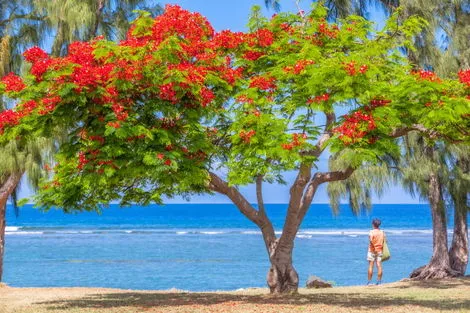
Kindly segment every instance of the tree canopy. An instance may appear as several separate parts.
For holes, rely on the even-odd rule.
[[[431,140],[438,137],[453,141],[467,141],[470,122],[470,70],[459,72],[460,79],[442,79],[430,71],[413,71],[399,48],[412,49],[411,38],[425,23],[416,17],[399,24],[394,14],[381,32],[374,33],[371,22],[353,15],[335,24],[326,21],[327,10],[318,4],[308,15],[281,13],[270,19],[261,16],[258,7],[253,10],[248,33],[236,33],[229,31],[216,32],[203,16],[168,4],[163,14],[155,19],[144,13],[134,22],[125,39],[117,43],[98,38],[88,42],[73,42],[64,57],[52,57],[36,46],[23,53],[31,67],[24,79],[11,73],[2,79],[1,90],[18,103],[14,108],[0,113],[1,142],[20,141],[37,136],[54,137],[58,125],[66,132],[67,141],[60,146],[55,165],[50,165],[50,179],[44,182],[37,198],[38,204],[48,207],[55,205],[64,209],[95,209],[114,200],[120,200],[122,204],[160,202],[162,197],[211,191],[211,171],[226,171],[229,184],[238,185],[250,183],[261,177],[266,181],[282,181],[282,172],[313,164],[321,151],[330,146],[333,151],[341,151],[348,167],[356,167],[365,161],[375,162],[378,156],[398,150],[394,138],[412,129],[422,130]],[[337,120],[334,112],[347,112]],[[326,119],[318,118],[317,113],[325,115]]]

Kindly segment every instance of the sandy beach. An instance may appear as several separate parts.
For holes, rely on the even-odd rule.
[[[298,295],[280,296],[270,296],[267,289],[250,289],[227,292],[215,292],[197,293],[178,290],[160,291],[143,291],[97,288],[14,288],[3,285],[0,288],[0,313],[41,313],[50,312],[99,313],[104,312],[127,313],[136,312],[195,313],[220,312],[235,313],[244,312],[248,313],[323,312],[470,312],[470,276],[462,279],[452,280],[417,282],[400,282],[371,287],[361,286],[311,290],[301,289]]]

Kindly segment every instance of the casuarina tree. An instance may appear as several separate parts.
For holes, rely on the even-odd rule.
[[[469,140],[465,130],[452,125],[469,125],[469,101],[465,98],[463,85],[455,80],[437,80],[432,73],[424,71],[412,72],[398,49],[409,46],[412,35],[422,27],[422,20],[412,19],[399,25],[393,15],[383,31],[374,33],[371,23],[354,16],[330,25],[325,19],[327,10],[318,5],[308,15],[283,13],[267,19],[259,15],[259,7],[253,10],[248,33],[235,33],[227,30],[216,33],[204,16],[169,5],[161,16],[154,19],[144,14],[134,22],[125,40],[116,43],[97,38],[89,42],[72,42],[66,57],[51,57],[39,48],[28,49],[23,55],[33,65],[24,79],[12,75],[3,85],[5,92],[18,101],[18,105],[0,116],[1,141],[16,140],[20,142],[34,136],[55,136],[58,125],[68,138],[60,147],[48,176],[36,197],[38,205],[48,208],[56,206],[66,210],[98,210],[109,202],[118,200],[123,205],[161,203],[163,198],[197,193],[216,192],[226,195],[246,217],[260,228],[271,264],[267,278],[272,293],[297,291],[298,277],[292,258],[295,237],[315,195],[318,186],[327,182],[345,179],[363,162],[374,162],[380,154],[398,152],[394,139],[414,129],[456,141]],[[283,182],[283,172],[294,169],[299,173],[292,183],[285,221],[281,236],[277,237],[264,204],[263,183]],[[315,172],[315,163],[328,147],[341,153],[345,167],[329,172]],[[252,183],[256,186],[257,204],[253,206],[237,187]],[[347,113],[337,118],[338,108]]]

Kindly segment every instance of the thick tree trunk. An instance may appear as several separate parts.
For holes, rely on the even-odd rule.
[[[267,282],[269,287],[272,294],[292,293],[297,293],[299,282],[299,277],[297,272],[293,266],[292,259],[293,241],[291,247],[284,247],[277,246],[271,258],[271,266],[268,272],[267,277]]]
[[[429,197],[431,209],[433,226],[433,254],[429,264],[416,269],[411,273],[410,278],[417,280],[434,279],[440,279],[458,276],[456,272],[451,269],[449,258],[448,249],[447,228],[445,210],[439,179],[436,173],[431,173],[429,180]]]
[[[0,206],[0,282],[2,281],[3,267],[4,248],[5,244],[5,238],[6,220],[5,215],[6,217],[6,207],[7,206],[4,205]]]
[[[459,185],[451,185],[451,193],[454,205],[454,230],[452,244],[449,252],[450,264],[451,268],[457,272],[459,276],[464,276],[467,268],[469,251],[468,246],[469,243],[468,238],[468,233],[467,216],[469,208],[467,204],[467,199],[468,187],[464,184],[463,186]],[[470,160],[465,158],[458,160],[457,165],[464,173],[468,173],[470,170]]]
[[[9,176],[3,183],[0,187],[0,281],[2,281],[3,269],[3,262],[5,242],[6,216],[6,206],[7,200],[10,195],[16,187],[21,179],[22,173],[14,173]]]
[[[454,217],[454,230],[452,244],[449,252],[450,264],[451,268],[457,272],[459,276],[464,276],[467,268],[468,260],[468,238],[467,215],[467,209],[466,202],[467,200],[465,195],[460,195],[459,199],[455,199],[458,201],[454,201],[455,208]]]

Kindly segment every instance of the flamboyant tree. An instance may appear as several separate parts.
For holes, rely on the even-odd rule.
[[[411,37],[423,24],[418,18],[397,25],[394,15],[383,30],[374,34],[370,23],[359,17],[351,17],[338,24],[329,24],[325,19],[327,12],[323,6],[316,6],[309,15],[280,14],[270,19],[259,16],[259,8],[254,9],[248,33],[236,33],[229,31],[215,32],[203,16],[169,5],[163,14],[155,19],[143,15],[135,21],[125,40],[115,43],[98,38],[90,42],[73,42],[66,57],[51,57],[39,48],[28,49],[23,56],[33,65],[24,79],[12,74],[2,80],[5,93],[18,101],[18,106],[0,115],[1,142],[26,140],[32,136],[56,136],[55,128],[66,129],[67,141],[60,146],[55,164],[47,167],[51,174],[36,197],[38,205],[45,207],[57,206],[65,210],[97,210],[111,201],[120,200],[121,204],[161,202],[163,197],[208,192],[217,192],[226,195],[246,217],[261,229],[271,265],[267,279],[272,292],[286,292],[298,290],[298,276],[293,266],[292,255],[296,234],[320,184],[346,178],[364,162],[374,162],[380,154],[397,152],[394,138],[417,128],[432,137],[441,136],[453,140],[468,141],[469,102],[464,96],[463,85],[457,81],[437,79],[434,74],[426,71],[412,72],[398,49],[409,45]],[[283,171],[297,170],[298,174],[290,189],[290,198],[282,234],[277,237],[264,204],[262,188],[264,182],[282,182]],[[312,172],[319,157],[329,146],[342,154],[344,168],[329,172]],[[251,205],[236,187],[252,183],[256,185],[257,205]],[[337,119],[337,108],[348,112]]]

